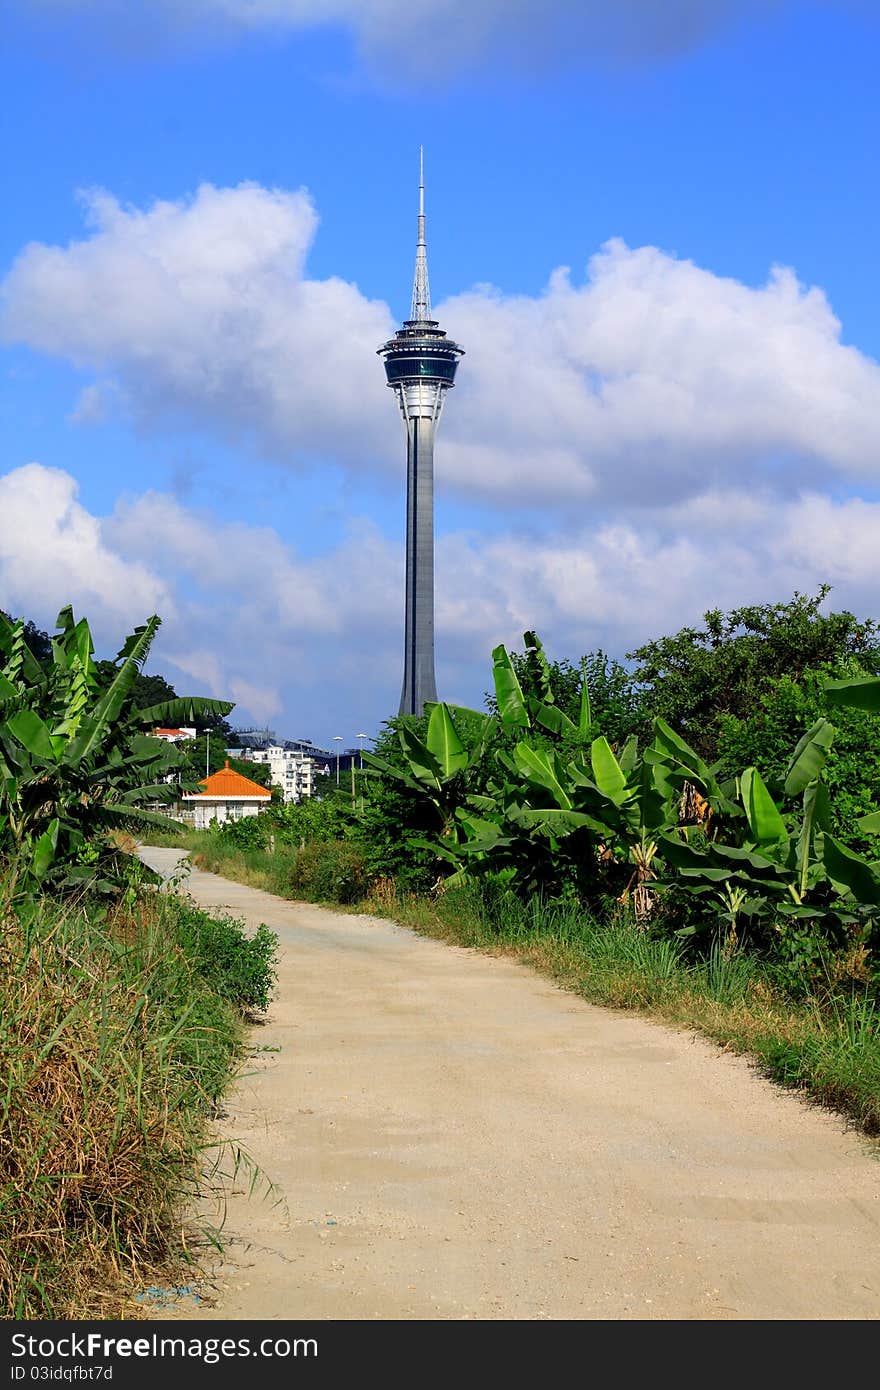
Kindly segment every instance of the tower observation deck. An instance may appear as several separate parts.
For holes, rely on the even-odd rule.
[[[437,700],[434,660],[434,566],[433,465],[434,438],[446,392],[452,387],[462,348],[448,338],[431,314],[425,235],[423,162],[420,157],[418,232],[411,315],[393,337],[377,350],[383,359],[388,386],[394,389],[407,434],[407,512],[404,675],[399,713],[422,714],[425,703]]]

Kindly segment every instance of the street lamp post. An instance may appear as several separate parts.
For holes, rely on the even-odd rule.
[[[358,738],[360,747],[359,764],[361,770],[363,767],[363,741],[368,735],[365,733],[360,733],[356,737]]]
[[[336,759],[336,785],[339,786],[340,782],[340,751],[337,746]],[[343,736],[334,736],[332,741],[341,742]]]

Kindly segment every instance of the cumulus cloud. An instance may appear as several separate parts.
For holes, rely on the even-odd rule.
[[[625,491],[643,504],[672,503],[692,492],[771,472],[792,494],[806,483],[824,487],[829,469],[844,478],[876,478],[880,447],[880,365],[841,340],[841,327],[821,289],[801,286],[792,270],[775,268],[764,285],[750,287],[653,247],[631,248],[615,238],[589,260],[585,275],[558,269],[539,296],[508,295],[483,285],[450,299],[437,310],[444,325],[467,349],[443,422],[437,464],[442,485],[516,506],[610,505]],[[224,190],[205,184],[189,199],[132,209],[100,191],[86,197],[90,235],[64,248],[31,243],[14,262],[1,291],[4,334],[98,374],[100,387],[87,386],[75,418],[93,418],[113,387],[142,427],[187,424],[291,466],[334,461],[358,472],[399,466],[401,428],[375,352],[394,327],[389,309],[340,278],[310,279],[306,260],[318,223],[310,196],[245,184]]]
[[[840,325],[821,290],[801,286],[792,271],[776,267],[765,285],[752,288],[651,247],[632,249],[614,238],[590,260],[586,280],[578,285],[565,269],[554,273],[542,297],[506,296],[481,288],[448,301],[441,312],[451,334],[473,348],[460,369],[461,388],[444,422],[447,471],[464,482],[476,472],[485,487],[515,489],[535,501],[543,494],[620,496],[626,489],[652,502],[772,464],[776,472],[792,471],[792,485],[802,486],[805,466],[819,473],[827,466],[848,476],[877,476],[880,439],[880,365],[840,341]],[[475,442],[483,449],[478,471],[473,468]]]
[[[165,582],[147,566],[120,556],[103,538],[101,522],[77,501],[78,484],[68,473],[33,462],[0,477],[0,609],[51,623],[60,608],[72,601],[94,621],[96,629],[112,641],[127,635],[119,628],[136,624],[156,612],[174,617],[175,604]]]
[[[472,534],[443,537],[438,552],[438,624],[458,659],[473,659],[474,647],[495,631],[498,639],[521,644],[522,631],[535,627],[555,651],[572,657],[600,645],[618,657],[646,640],[698,621],[705,610],[787,599],[794,591],[815,592],[822,581],[832,584],[831,604],[868,616],[880,613],[880,573],[875,562],[880,503],[857,498],[840,501],[811,491],[789,500],[767,490],[758,493],[732,489],[705,492],[676,508],[647,511],[636,526],[622,511],[611,519],[542,540],[516,532],[486,539]]]
[[[340,279],[312,280],[305,276],[305,259],[317,226],[317,214],[307,193],[272,190],[246,183],[226,190],[203,184],[190,200],[157,202],[145,211],[122,206],[106,192],[92,191],[83,197],[91,235],[64,248],[33,243],[22,250],[2,289],[4,334],[103,374],[112,372],[137,419],[144,424],[187,424],[223,430],[233,442],[252,441],[264,453],[293,464],[305,454],[320,458],[329,449],[344,462],[375,454],[394,426],[374,350],[393,328],[387,306],[364,298],[355,286]]]
[[[11,520],[0,547],[0,606],[48,625],[65,601],[93,620],[106,650],[114,650],[127,627],[157,610],[165,619],[155,650],[156,662],[180,689],[236,699],[236,722],[273,722],[281,733],[320,740],[374,728],[396,710],[402,669],[403,554],[367,521],[357,518],[335,548],[322,556],[302,557],[271,528],[218,520],[157,492],[121,500],[109,517],[92,516],[76,499],[76,482],[62,471],[31,464],[0,479],[0,507]],[[875,565],[880,503],[857,498],[839,501],[814,491],[793,498],[742,488],[705,491],[675,508],[647,509],[637,527],[624,513],[543,539],[519,529],[491,537],[461,532],[440,537],[437,549],[437,648],[440,691],[449,700],[478,704],[489,684],[489,652],[499,640],[520,647],[524,630],[536,628],[552,654],[573,658],[600,645],[618,657],[641,642],[697,621],[708,607],[781,600],[832,583],[831,606],[869,615],[880,613],[880,575]]]
[[[690,50],[740,18],[777,9],[783,0],[638,0],[489,0],[418,0],[292,0],[27,0],[31,9],[78,15],[104,27],[121,24],[217,34],[218,25],[234,32],[294,33],[327,26],[349,32],[367,64],[385,76],[438,80],[459,73],[485,61],[538,69],[553,64],[618,60],[641,61],[661,59]]]
[[[309,717],[323,720],[337,692],[381,690],[379,710],[390,712],[386,687],[402,637],[388,617],[398,606],[403,587],[403,556],[367,521],[356,521],[332,552],[305,560],[272,529],[222,520],[185,508],[171,496],[152,493],[120,500],[110,517],[93,515],[77,500],[78,484],[69,473],[32,463],[0,477],[0,608],[49,627],[65,603],[88,618],[103,655],[116,650],[129,629],[155,611],[164,621],[153,653],[180,689],[236,700],[243,718],[265,720],[284,709],[292,720],[303,710],[302,734],[308,737]]]

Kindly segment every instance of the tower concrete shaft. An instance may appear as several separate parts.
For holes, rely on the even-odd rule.
[[[378,351],[383,358],[388,386],[395,391],[407,433],[407,513],[404,674],[399,713],[422,715],[425,703],[437,700],[434,660],[434,566],[433,467],[434,439],[446,392],[452,387],[462,348],[449,340],[431,315],[425,235],[424,184],[420,175],[417,251],[412,301],[412,317]]]
[[[400,704],[400,713],[422,714],[425,703],[437,700],[434,657],[434,555],[433,476],[434,420],[425,415],[410,415],[407,425],[407,514],[404,673]]]

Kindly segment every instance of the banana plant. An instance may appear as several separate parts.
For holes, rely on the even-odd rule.
[[[830,918],[842,923],[875,916],[880,908],[880,867],[849,850],[831,835],[830,803],[821,775],[834,735],[834,727],[822,717],[803,736],[791,755],[781,789],[784,797],[801,796],[801,815],[796,819],[779,804],[755,768],[747,768],[738,779],[739,793],[748,829],[741,845],[709,842],[699,846],[668,834],[661,836],[663,857],[677,872],[680,881],[697,893],[716,895],[722,891],[740,890],[745,895],[740,910],[743,915],[770,921],[793,917]]]
[[[578,724],[574,723],[557,705],[552,685],[550,667],[541,641],[534,631],[526,631],[523,635],[526,654],[536,667],[539,695],[525,698],[511,658],[503,643],[492,650],[496,705],[501,726],[507,728],[542,731],[557,737],[564,735],[577,736],[578,741],[587,741],[592,727],[591,704],[585,666],[582,666],[582,676]]]
[[[170,820],[143,807],[144,800],[172,801],[179,789],[166,780],[184,761],[176,747],[149,734],[160,716],[182,722],[212,714],[226,715],[233,707],[230,702],[204,699],[181,699],[143,710],[133,707],[132,689],[161,622],[155,615],[129,636],[116,658],[114,676],[106,688],[99,683],[89,627],[66,607],[59,613],[50,664],[44,669],[27,647],[21,623],[14,624],[0,614],[0,824],[0,850],[20,891],[57,890],[92,884],[111,890],[119,880],[120,856],[108,836],[116,828],[134,831],[157,822],[167,829]]]
[[[454,813],[464,802],[467,786],[467,775],[470,769],[481,764],[494,722],[487,714],[458,707],[460,715],[476,723],[479,736],[470,747],[465,743],[456,724],[452,709],[444,702],[426,703],[427,727],[424,739],[407,722],[401,722],[396,731],[405,762],[402,768],[373,753],[363,753],[364,761],[372,771],[401,784],[433,808],[433,817],[442,838],[458,839],[459,833]]]
[[[855,708],[875,713],[880,713],[880,677],[872,676],[859,677],[825,682],[824,689],[827,700],[833,705]]]

